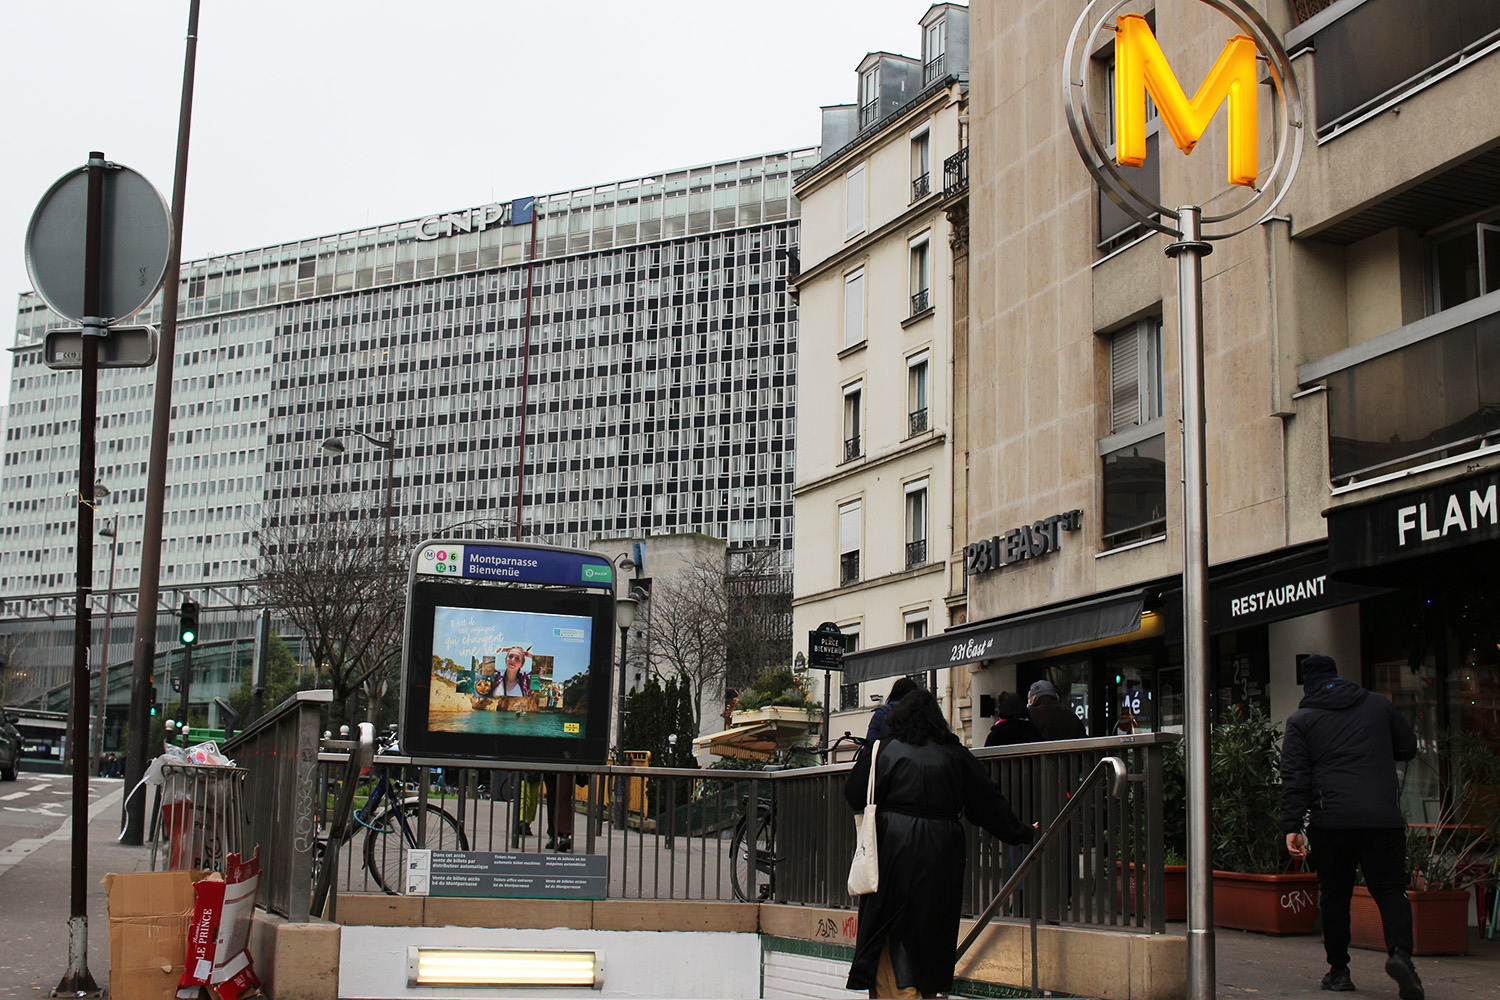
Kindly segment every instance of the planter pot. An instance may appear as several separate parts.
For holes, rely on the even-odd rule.
[[[1313,932],[1317,906],[1318,891],[1316,874],[1304,873],[1264,875],[1214,871],[1214,922],[1216,926],[1279,935],[1309,934]]]
[[[1165,919],[1170,922],[1180,922],[1186,920],[1187,905],[1186,900],[1186,865],[1166,865],[1163,870]],[[1124,866],[1121,873],[1118,904],[1124,914],[1134,916],[1137,894],[1136,877],[1136,866],[1132,863]]]
[[[1470,895],[1466,890],[1409,890],[1407,895],[1412,907],[1414,955],[1463,955],[1468,953],[1468,911]],[[1351,904],[1351,942],[1352,946],[1385,951],[1382,920],[1377,905],[1365,886],[1356,886]]]

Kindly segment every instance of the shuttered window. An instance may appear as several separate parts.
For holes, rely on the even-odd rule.
[[[860,536],[861,504],[858,500],[844,505],[839,508],[839,551],[841,555],[849,553],[858,553],[860,546]]]
[[[1161,323],[1160,318],[1149,318],[1115,333],[1110,337],[1110,433],[1118,433],[1131,427],[1141,425],[1162,416]]]
[[[846,173],[846,240],[854,238],[865,231],[865,167],[861,165]]]
[[[864,322],[864,298],[863,287],[864,271],[860,269],[845,276],[844,327],[844,340],[842,345],[846,348],[865,341]]]

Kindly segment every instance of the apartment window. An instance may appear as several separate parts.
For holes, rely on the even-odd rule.
[[[1440,311],[1500,289],[1500,226],[1493,224],[1477,224],[1435,241],[1433,248],[1435,311]]]
[[[925,609],[904,612],[905,638],[908,642],[924,638],[928,635],[929,612]],[[914,681],[925,686],[925,679],[919,674],[909,675]]]
[[[844,461],[851,461],[863,455],[861,430],[862,424],[862,381],[844,387],[843,423],[844,433]]]
[[[857,582],[860,578],[861,501],[853,501],[839,507],[840,586],[844,586]]]
[[[861,129],[879,120],[880,90],[879,64],[861,74],[859,123]]]
[[[859,702],[860,684],[856,683],[841,683],[839,689],[839,711],[857,710],[861,707]],[[856,651],[860,648],[860,633],[856,630],[852,630],[847,626],[843,626],[844,645],[846,655]]]
[[[1162,384],[1161,321],[1158,316],[1138,322],[1110,336],[1110,432],[1115,433],[1147,423],[1163,415]]]
[[[925,234],[909,242],[910,273],[909,282],[911,309],[910,316],[916,316],[932,308],[930,285],[931,281],[930,234]]]
[[[911,201],[916,202],[931,192],[931,158],[930,129],[926,126],[912,133],[910,140],[912,187]]]
[[[925,564],[928,560],[928,480],[925,479],[905,485],[905,567],[908,569]]]
[[[1100,444],[1103,484],[1102,543],[1108,548],[1159,535],[1165,530],[1166,455],[1162,400],[1161,320],[1153,316],[1110,335],[1109,434]]]
[[[908,436],[915,436],[928,430],[929,426],[928,397],[928,382],[929,360],[928,352],[925,351],[908,359]]]
[[[860,269],[845,276],[844,317],[844,330],[843,347],[848,348],[863,342],[865,338],[864,312],[865,306],[863,290],[864,282],[864,270]]]
[[[862,164],[846,173],[846,240],[852,239],[865,232],[865,169]]]
[[[946,21],[941,19],[927,26],[924,39],[924,67],[923,78],[924,86],[946,74],[945,62],[946,42]]]

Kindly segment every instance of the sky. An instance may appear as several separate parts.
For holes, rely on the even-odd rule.
[[[919,55],[924,0],[761,0],[753,5],[694,0],[531,0],[400,0],[202,0],[183,232],[183,261],[719,160],[818,144],[821,106],[855,101],[855,67],[869,50]],[[49,0],[0,5],[0,120],[7,149],[0,161],[0,289],[12,296],[31,289],[24,258],[26,230],[35,205],[58,178],[84,164],[91,149],[142,173],[171,201],[189,0]],[[10,304],[0,343],[13,344],[14,304]],[[9,364],[0,369],[0,406],[9,393]]]

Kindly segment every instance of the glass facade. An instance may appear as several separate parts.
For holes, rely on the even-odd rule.
[[[524,220],[528,199],[190,262],[182,267],[162,562],[162,588],[183,591],[252,581],[266,512],[329,496],[380,530],[388,455],[349,429],[395,440],[393,507],[405,530],[431,534],[478,521],[509,537],[518,512],[527,538],[580,547],[597,538],[695,531],[725,539],[731,547],[778,550],[789,569],[794,462],[797,320],[786,282],[800,234],[792,176],[817,162],[815,149],[703,165],[534,199],[534,222]],[[59,626],[74,587],[79,375],[43,366],[40,347],[47,328],[66,325],[31,293],[19,305],[0,497],[0,631],[38,629],[35,687],[65,680],[72,625]],[[155,369],[114,369],[100,372],[98,476],[111,490],[98,512],[119,517],[117,591],[134,593],[138,580]],[[105,591],[109,546],[100,540],[95,590]],[[332,457],[321,443],[336,434],[346,438],[347,453]],[[160,295],[135,321],[160,323]],[[109,658],[130,656],[129,641],[113,646]],[[223,622],[224,639],[242,630],[239,620]],[[220,639],[210,616],[204,639]]]

